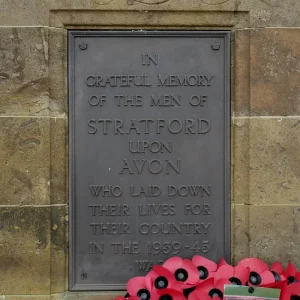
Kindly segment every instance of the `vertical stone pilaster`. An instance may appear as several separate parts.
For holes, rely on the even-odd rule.
[[[269,263],[279,259],[284,265],[290,261],[299,266],[298,247],[298,238],[299,226],[298,221],[300,199],[298,191],[300,182],[300,174],[298,168],[300,161],[299,149],[300,145],[300,139],[298,127],[300,123],[299,81],[300,77],[299,67],[300,53],[299,29],[266,28],[266,29],[253,29],[239,31],[240,40],[249,45],[249,85],[248,98],[243,96],[243,90],[234,94],[241,96],[236,101],[235,117],[233,119],[234,145],[234,199],[234,216],[235,232],[238,236],[234,242],[233,251],[236,262],[248,246],[248,255],[260,257]],[[243,69],[248,63],[243,60],[246,54],[241,52],[236,58],[235,75],[240,74],[243,79]],[[241,90],[240,85],[236,85],[236,89]],[[240,160],[241,168],[236,165]],[[248,189],[242,179],[248,183]]]

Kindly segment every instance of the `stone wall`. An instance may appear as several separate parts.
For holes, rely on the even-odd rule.
[[[284,263],[291,261],[300,267],[300,89],[300,2],[295,0],[34,0],[0,0],[0,189],[0,299],[21,300],[101,299],[106,300],[114,299],[116,292],[88,293],[69,293],[67,264],[68,244],[68,166],[67,57],[67,29],[164,29],[203,30],[224,29],[233,31],[232,48],[232,256],[233,263],[246,256],[258,256],[269,262],[279,259]]]

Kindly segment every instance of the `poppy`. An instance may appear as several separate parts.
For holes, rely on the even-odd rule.
[[[250,269],[250,273],[248,281],[248,285],[251,286],[264,286],[275,282],[274,276],[271,271],[269,271],[268,265],[261,260],[257,258],[248,258],[241,260],[238,265],[246,268],[247,267]]]
[[[199,278],[200,280],[204,280],[209,278],[213,276],[213,275],[216,271],[218,267],[216,263],[204,257],[197,255],[195,255],[192,259],[192,263],[196,266],[199,272]]]
[[[199,273],[197,268],[190,260],[186,259],[182,259],[179,257],[173,257],[169,259],[163,264],[163,267],[169,270],[174,276],[176,280],[182,282],[182,287],[183,289],[192,287],[198,284],[199,280]]]
[[[267,284],[261,286],[261,287],[266,288],[282,289],[287,285],[287,281],[285,279],[284,281],[280,281]]]
[[[208,296],[214,299],[214,300],[223,299],[224,291],[224,285],[228,284],[229,285],[231,284],[229,280],[225,279],[210,278],[200,283],[196,288],[189,296],[188,300],[192,299],[195,300],[197,299],[202,300],[202,299],[206,300]]]
[[[263,285],[262,286],[262,287],[269,288],[282,289],[287,283],[286,279],[284,275],[285,272],[283,267],[280,262],[276,262],[271,266],[270,270],[274,276],[275,282]]]
[[[287,285],[282,289],[280,297],[280,300],[299,300],[300,298],[300,283],[292,283],[294,284]]]
[[[188,298],[188,300],[211,300],[211,297],[208,295],[201,293],[191,293]],[[221,298],[217,297],[215,297],[214,300],[221,300]]]
[[[184,300],[184,297],[182,293],[177,290],[166,288],[168,289],[164,289],[156,290],[154,294],[153,295],[153,300]]]
[[[154,266],[153,269],[145,276],[151,278],[153,283],[153,289],[159,289],[157,290],[169,288],[167,289],[173,289],[181,291],[182,289],[182,284],[181,282],[176,280],[172,273],[167,269],[161,266]]]
[[[277,261],[278,262],[273,263],[273,264],[270,269],[270,270],[272,273],[276,282],[284,281],[286,279],[284,275],[285,272],[283,267],[281,263]]]
[[[127,290],[130,296],[137,296],[139,299],[144,300],[149,300],[151,296],[152,289],[152,285],[153,283],[151,278],[147,277],[135,277],[131,279],[130,279],[127,284]]]
[[[221,258],[217,266],[219,268],[224,265],[229,265],[224,258]]]
[[[234,267],[230,265],[222,265],[217,271],[215,275],[216,280],[217,279],[228,279],[231,283],[233,285],[246,285],[248,281],[250,273],[250,269],[248,267],[238,266]]]
[[[292,283],[299,282],[300,282],[300,272],[297,272],[297,270],[295,266],[293,264],[289,263],[286,270],[284,275],[287,280],[287,283],[288,285]]]

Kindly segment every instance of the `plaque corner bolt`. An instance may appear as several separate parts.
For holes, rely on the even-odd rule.
[[[79,44],[79,49],[82,50],[86,50],[88,46],[86,43],[82,42],[83,43]]]
[[[82,280],[86,280],[87,278],[87,273],[81,273],[81,275],[80,275]]]
[[[220,49],[220,44],[216,42],[214,42],[211,46],[214,51],[216,51]]]

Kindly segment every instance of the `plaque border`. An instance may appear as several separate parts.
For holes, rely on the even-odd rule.
[[[68,275],[69,281],[69,291],[119,291],[126,290],[126,284],[76,284],[75,277],[75,257],[74,253],[75,243],[75,223],[73,219],[73,212],[75,211],[74,194],[73,190],[75,175],[74,164],[75,160],[74,135],[74,131],[71,124],[74,124],[74,115],[75,111],[74,106],[74,88],[75,44],[75,38],[78,37],[189,37],[213,37],[224,38],[225,45],[224,54],[224,62],[225,66],[224,83],[225,107],[224,112],[225,116],[224,121],[224,147],[225,163],[224,174],[225,178],[224,191],[225,198],[224,205],[224,231],[224,257],[227,261],[231,261],[231,185],[231,158],[230,154],[231,136],[230,128],[231,112],[231,94],[230,90],[231,86],[231,31],[227,30],[185,31],[171,30],[136,30],[132,31],[126,30],[100,30],[95,30],[91,31],[87,30],[68,30],[68,105],[69,109],[68,113],[69,147],[69,232],[69,245],[68,249],[69,259]]]

